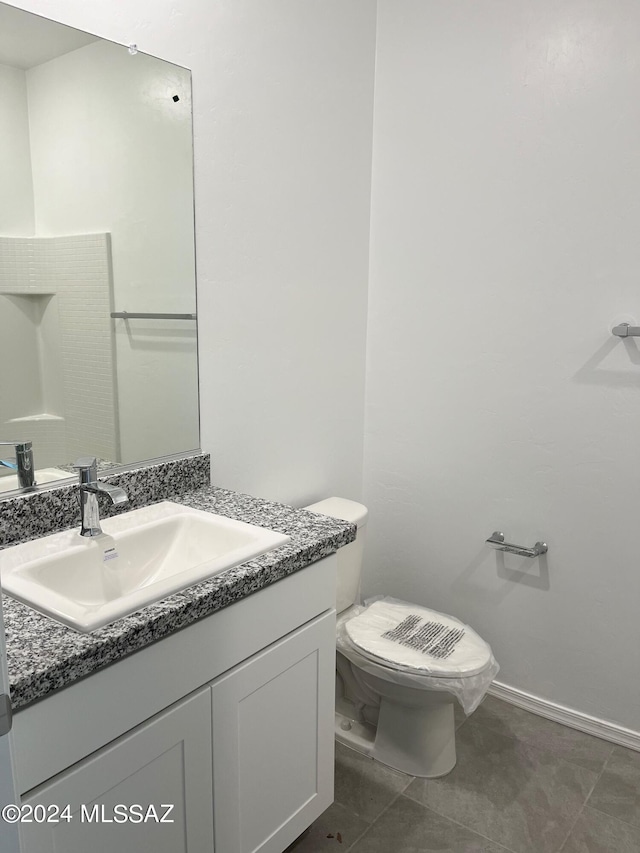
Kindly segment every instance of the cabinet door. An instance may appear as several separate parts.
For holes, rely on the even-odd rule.
[[[211,719],[210,690],[206,688],[162,712],[98,752],[30,792],[22,800],[34,807],[34,820],[42,817],[42,807],[70,805],[71,821],[21,824],[24,850],[32,853],[184,853],[213,853],[211,751]],[[156,818],[147,808],[155,806]],[[127,701],[125,695],[113,701]],[[123,814],[132,820],[121,821]],[[174,806],[167,815],[167,805]]]
[[[333,802],[334,761],[335,611],[330,611],[232,670],[212,683],[214,804],[215,849],[220,853],[280,853]]]

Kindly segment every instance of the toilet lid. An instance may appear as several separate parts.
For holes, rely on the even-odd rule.
[[[365,610],[345,623],[344,628],[349,639],[362,654],[371,659],[393,667],[426,675],[446,677],[464,677],[477,674],[487,666],[491,659],[491,648],[473,629],[454,618],[426,608],[392,599],[381,599],[368,606]]]

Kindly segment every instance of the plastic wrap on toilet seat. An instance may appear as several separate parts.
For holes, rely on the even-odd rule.
[[[472,713],[478,706],[484,697],[491,683],[499,671],[499,667],[488,644],[477,638],[483,644],[486,663],[479,671],[476,666],[470,674],[429,674],[429,654],[423,658],[424,662],[419,669],[408,665],[398,664],[382,657],[378,657],[356,646],[349,636],[345,627],[348,622],[366,612],[371,605],[379,601],[392,606],[397,605],[422,612],[423,608],[416,608],[404,602],[388,597],[379,597],[366,601],[364,607],[352,607],[343,616],[338,618],[337,629],[337,649],[358,668],[375,676],[382,677],[389,682],[412,687],[438,691],[446,691],[451,693],[457,698],[467,715]],[[477,636],[470,627],[450,616],[433,611],[427,611],[433,615],[439,617],[446,626],[453,626]],[[438,668],[437,659],[434,658],[435,670]],[[401,661],[405,654],[400,654]]]

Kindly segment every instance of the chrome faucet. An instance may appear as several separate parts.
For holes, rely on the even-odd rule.
[[[128,497],[125,491],[118,487],[107,484],[97,479],[97,461],[95,457],[82,457],[75,462],[74,468],[79,471],[79,487],[81,514],[81,526],[80,535],[86,537],[94,537],[103,533],[100,526],[99,509],[97,496],[101,494],[107,495],[114,505],[128,503]]]
[[[32,441],[0,441],[0,446],[12,446],[15,450],[15,463],[0,459],[0,466],[16,471],[19,488],[25,489],[32,488],[36,485],[35,478],[34,463],[32,445]]]

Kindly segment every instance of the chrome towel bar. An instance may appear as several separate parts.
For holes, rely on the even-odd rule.
[[[129,312],[125,311],[119,312],[114,311],[110,313],[111,318],[134,319],[163,319],[186,320],[196,320],[196,313],[187,313],[183,314],[179,313],[163,313],[141,312]]]
[[[497,550],[516,554],[520,556],[531,558],[537,557],[548,552],[548,547],[546,543],[538,541],[532,548],[528,548],[521,546],[505,542],[503,533],[499,531],[495,531],[486,541],[487,544]]]
[[[627,323],[621,323],[621,324],[614,326],[612,330],[612,334],[619,337],[636,336],[640,336],[640,326],[632,326]]]

